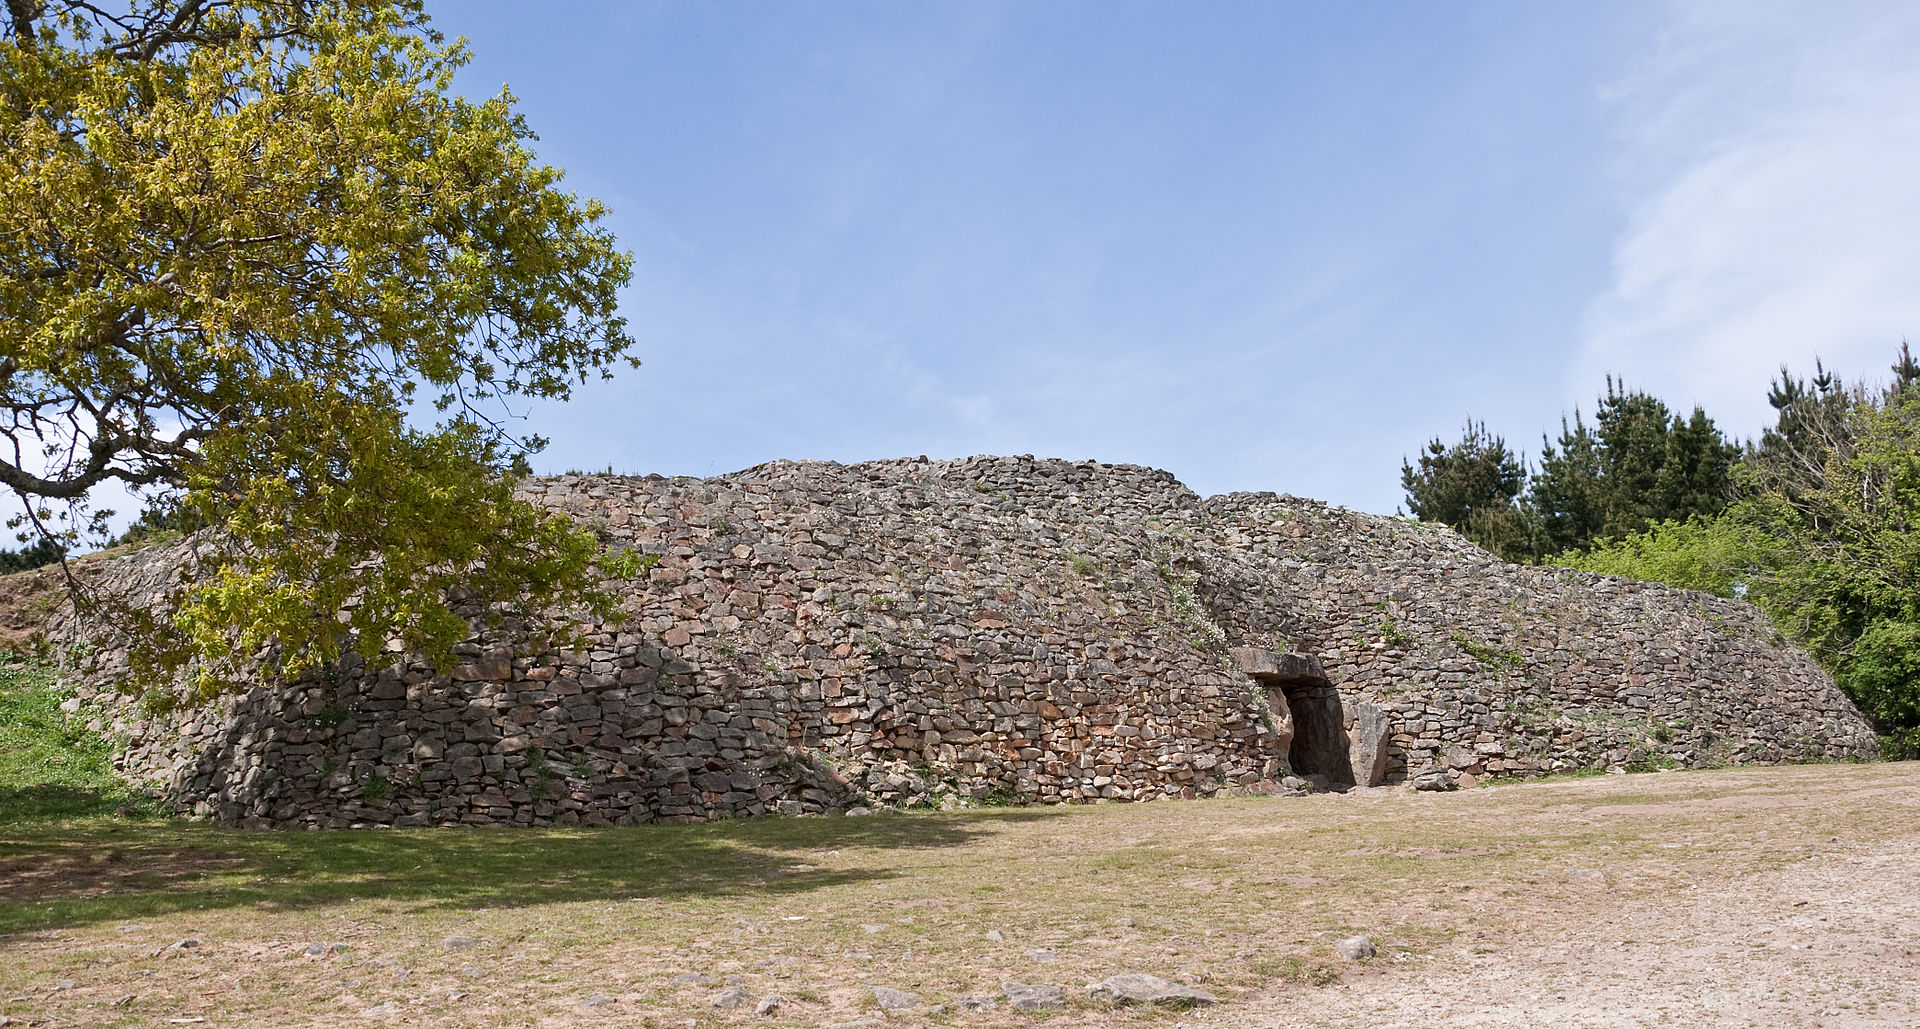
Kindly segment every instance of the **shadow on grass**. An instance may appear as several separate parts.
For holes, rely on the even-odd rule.
[[[700,825],[591,828],[462,828],[249,832],[169,820],[133,818],[70,818],[77,799],[65,798],[65,810],[48,798],[39,818],[11,802],[0,808],[0,935],[201,909],[248,908],[283,910],[321,907],[351,898],[392,900],[452,908],[504,907],[587,900],[790,894],[903,874],[890,867],[822,868],[809,864],[810,851],[876,852],[961,847],[1007,823],[1053,817],[1052,809],[995,810],[953,814],[886,814],[860,818],[765,818]]]
[[[122,813],[153,814],[152,802],[128,790],[105,791],[93,788],[57,785],[37,785],[28,787],[0,787],[0,838],[4,838],[10,827],[23,823],[45,822],[55,820],[101,817]]]

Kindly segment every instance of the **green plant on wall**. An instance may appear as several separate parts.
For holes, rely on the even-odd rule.
[[[1454,631],[1450,635],[1452,642],[1463,651],[1484,665],[1494,666],[1523,667],[1525,662],[1524,656],[1518,651],[1504,649],[1475,640],[1458,631]]]
[[[1401,628],[1397,619],[1392,614],[1382,614],[1380,624],[1380,640],[1390,647],[1402,648],[1411,642],[1411,638]]]
[[[598,560],[601,570],[609,577],[616,580],[628,580],[645,575],[660,563],[661,557],[656,554],[644,554],[633,548],[611,549]]]

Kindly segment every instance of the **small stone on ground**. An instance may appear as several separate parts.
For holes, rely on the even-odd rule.
[[[1376,955],[1376,947],[1368,937],[1360,936],[1340,940],[1336,945],[1335,950],[1345,959],[1355,961],[1370,959]]]
[[[870,987],[875,1003],[884,1011],[903,1010],[919,1006],[922,1002],[916,995],[887,987]]]
[[[712,1006],[724,1010],[736,1009],[752,999],[752,994],[743,987],[735,986],[721,991],[712,998]]]

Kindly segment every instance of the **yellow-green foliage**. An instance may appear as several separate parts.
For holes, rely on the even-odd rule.
[[[1879,394],[1857,391],[1835,419],[1832,438],[1811,449],[1811,458],[1782,471],[1764,464],[1743,469],[1739,480],[1746,494],[1719,516],[1658,523],[1641,532],[1558,557],[1556,564],[1746,598],[1765,610],[1784,634],[1820,660],[1881,733],[1883,750],[1892,757],[1920,753],[1920,535],[1912,531],[1920,521],[1920,386],[1909,385]]]
[[[509,91],[474,103],[447,92],[468,51],[433,32],[413,0],[182,5],[183,31],[155,22],[101,20],[79,4],[13,5],[34,31],[0,43],[0,403],[19,424],[81,441],[49,470],[0,463],[0,481],[84,527],[88,492],[108,479],[167,488],[223,535],[205,576],[178,598],[177,616],[122,617],[152,668],[200,658],[202,690],[218,687],[234,663],[273,641],[290,667],[322,662],[350,649],[375,652],[393,635],[435,652],[468,631],[442,601],[454,585],[476,599],[599,604],[593,536],[512,499],[509,471],[542,442],[500,430],[514,398],[553,398],[625,361],[631,342],[614,304],[632,264],[601,226],[602,205],[560,190],[560,171],[537,162]],[[431,426],[407,421],[425,400],[441,415]]]
[[[1734,519],[1697,516],[1685,521],[1669,521],[1653,524],[1648,530],[1601,543],[1588,552],[1568,551],[1552,559],[1551,563],[1597,573],[1668,584],[1731,597],[1742,591],[1754,574],[1768,565],[1775,550],[1749,526]]]

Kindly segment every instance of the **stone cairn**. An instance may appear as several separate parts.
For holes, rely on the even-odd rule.
[[[1877,757],[1872,730],[1811,659],[1781,642],[1754,608],[1708,595],[1558,569],[1506,565],[1446,529],[1266,493],[1199,498],[1165,472],[1125,465],[985,457],[951,461],[774,462],[715,479],[563,476],[526,481],[524,499],[564,512],[644,560],[615,619],[583,624],[563,613],[465,610],[476,629],[449,669],[397,652],[378,662],[348,661],[201,708],[149,717],[112,690],[128,659],[118,650],[71,646],[69,662],[98,728],[124,735],[123,769],[162,788],[179,811],[246,826],[642,823],[873,807],[1142,800],[1399,783],[1448,787],[1478,776]],[[192,539],[106,562],[102,587],[154,603],[188,563]],[[54,619],[53,639],[84,645],[88,629],[69,614]],[[565,621],[575,630],[570,647],[555,646],[550,629]]]

